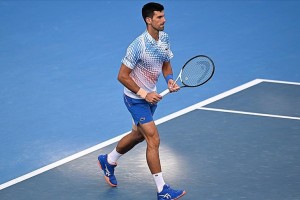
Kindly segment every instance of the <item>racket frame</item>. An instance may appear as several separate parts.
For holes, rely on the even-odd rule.
[[[191,58],[187,61],[186,62],[182,68],[181,69],[179,74],[174,83],[175,84],[178,80],[179,78],[182,84],[183,85],[179,87],[181,88],[186,87],[198,87],[204,84],[211,79],[214,74],[215,70],[215,66],[213,61],[212,60],[212,59],[205,55],[199,55],[195,56]],[[182,72],[189,62],[194,59],[198,57],[204,57],[208,59],[212,64],[212,69],[213,67],[211,75],[207,78],[208,79],[200,84],[193,86],[187,85],[182,81],[182,77],[181,76]],[[160,93],[160,97],[161,95],[162,97],[171,92],[169,91],[171,90],[167,89]]]

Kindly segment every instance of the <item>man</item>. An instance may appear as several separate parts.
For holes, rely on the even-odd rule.
[[[100,155],[98,158],[99,164],[104,173],[106,182],[113,187],[117,186],[117,181],[114,175],[114,170],[117,165],[117,160],[139,143],[145,140],[147,144],[146,157],[148,166],[154,178],[158,191],[157,195],[159,200],[170,199],[177,199],[185,194],[185,190],[175,190],[170,188],[164,181],[162,173],[159,155],[159,148],[160,140],[158,130],[152,118],[158,103],[162,98],[156,91],[156,85],[159,75],[162,73],[168,85],[169,90],[172,92],[179,90],[179,86],[174,82],[170,60],[173,56],[170,47],[168,35],[164,32],[164,25],[166,21],[164,13],[164,8],[161,4],[155,3],[148,3],[142,7],[142,15],[148,29],[133,41],[128,48],[125,56],[122,61],[118,76],[118,80],[124,85],[124,101],[133,118],[133,127],[131,132],[120,140],[114,150],[110,153],[106,155]]]

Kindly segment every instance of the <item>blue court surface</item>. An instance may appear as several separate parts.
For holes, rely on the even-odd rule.
[[[167,116],[156,121],[161,137],[161,160],[166,179],[174,185],[184,187],[188,193],[182,198],[189,199],[291,199],[300,199],[300,182],[299,178],[300,166],[299,152],[300,148],[300,113],[297,109],[300,105],[300,83],[282,82],[257,79],[248,83]],[[97,156],[112,150],[118,137],[110,141],[67,158],[54,165],[42,168],[30,174],[21,182],[14,184],[0,191],[1,199],[139,199],[142,195],[143,199],[155,199],[155,187],[147,168],[145,156],[145,143],[139,145],[120,160],[116,174],[119,184],[118,188],[112,188],[106,184],[97,165]],[[269,102],[275,97],[274,103]]]
[[[97,165],[97,154],[107,153],[113,149],[117,141],[131,129],[131,119],[122,99],[123,86],[116,80],[121,60],[130,42],[146,29],[141,16],[141,7],[149,1],[71,1],[67,0],[19,1],[0,0],[0,199],[139,199],[155,199],[155,186],[145,161],[145,143],[139,145],[120,160],[117,170],[118,188],[112,189],[107,186]],[[188,192],[182,199],[300,199],[300,67],[300,1],[158,1],[164,5],[167,22],[165,31],[169,34],[174,55],[172,62],[174,73],[178,73],[186,60],[198,54],[208,55],[215,61],[216,69],[213,79],[199,88],[183,89],[177,93],[167,95],[159,104],[155,117],[161,137],[161,159],[166,181],[174,187],[183,188]],[[160,79],[157,90],[162,91],[166,88],[164,79]]]

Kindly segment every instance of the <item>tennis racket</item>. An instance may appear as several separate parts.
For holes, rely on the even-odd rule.
[[[180,88],[187,87],[197,87],[204,84],[209,80],[211,79],[214,73],[215,69],[214,63],[213,62],[208,56],[202,55],[197,55],[186,62],[182,68],[175,82],[176,83],[178,84],[177,81],[180,80],[181,84]],[[170,89],[167,89],[161,93],[160,94],[161,96],[165,96],[166,94],[170,93]]]

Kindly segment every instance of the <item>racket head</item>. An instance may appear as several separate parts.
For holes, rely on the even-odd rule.
[[[202,55],[197,55],[186,62],[181,70],[180,75],[180,79],[183,85],[182,87],[197,87],[204,84],[209,80],[210,80],[213,75],[215,71],[215,66],[213,61],[208,56]]]

